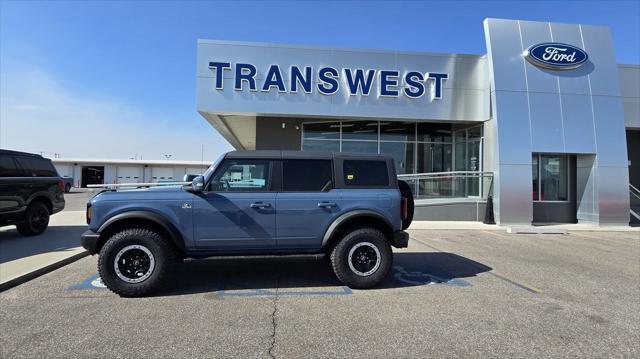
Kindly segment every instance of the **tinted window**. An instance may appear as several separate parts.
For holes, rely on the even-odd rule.
[[[263,160],[226,160],[221,165],[214,176],[210,184],[210,190],[228,192],[247,192],[268,191],[269,187],[269,182],[270,162]]]
[[[385,187],[389,185],[389,179],[387,169],[386,161],[364,160],[345,160],[343,163],[344,181],[347,186]]]
[[[18,169],[13,157],[5,155],[0,155],[0,177],[19,177],[22,175]]]
[[[27,177],[58,177],[58,174],[50,160],[42,158],[32,157],[17,157],[16,159],[24,171]]]
[[[311,191],[316,192],[327,191],[332,188],[332,173],[330,160],[283,160],[283,191]]]

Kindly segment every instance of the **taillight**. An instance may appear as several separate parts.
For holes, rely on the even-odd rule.
[[[90,203],[87,204],[86,213],[86,220],[87,224],[90,224],[92,215],[92,208]]]
[[[58,183],[58,188],[59,186],[60,191],[64,193],[65,189],[65,185],[63,181],[61,179]]]
[[[408,200],[406,197],[402,197],[401,202],[401,216],[402,220],[406,220],[408,217]]]

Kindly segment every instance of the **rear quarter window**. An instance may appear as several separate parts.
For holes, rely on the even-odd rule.
[[[18,157],[17,160],[20,165],[25,172],[25,176],[30,177],[58,177],[57,171],[50,160],[43,158],[38,158]]]
[[[345,185],[349,187],[389,187],[389,176],[386,162],[378,160],[343,160],[343,172]]]

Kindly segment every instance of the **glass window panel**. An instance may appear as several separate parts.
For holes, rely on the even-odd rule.
[[[384,187],[389,185],[389,175],[388,175],[386,162],[373,160],[344,160],[343,165],[343,169],[345,185],[350,186],[368,186]]]
[[[415,141],[415,123],[411,122],[398,122],[384,121],[380,123],[380,141]]]
[[[304,139],[303,147],[303,151],[319,151],[340,152],[339,141],[324,140],[312,140]]]
[[[567,164],[567,157],[563,155],[540,155],[540,171],[541,189],[540,200],[547,201],[564,201],[568,200],[568,195],[567,182],[568,177]]]
[[[378,121],[346,121],[342,123],[342,136],[343,140],[345,139],[366,140],[370,140],[377,141],[378,137]]]
[[[342,141],[342,152],[348,152],[371,153],[378,153],[378,142],[362,141]]]
[[[448,172],[452,171],[452,144],[424,143],[418,143],[418,173],[443,172]]]
[[[283,191],[308,192],[320,192],[329,191],[332,187],[332,175],[331,160],[283,160]]]
[[[533,186],[533,190],[532,199],[535,201],[539,200],[539,181],[538,176],[539,172],[538,163],[538,154],[533,154],[532,159],[532,170]]]
[[[398,142],[380,142],[380,153],[391,155],[394,158],[396,170],[398,174],[410,174],[414,173],[414,151],[415,145],[414,143]]]
[[[211,190],[215,191],[230,192],[247,192],[268,191],[269,181],[269,174],[270,162],[263,160],[226,160],[216,172],[210,184]]]
[[[422,123],[417,123],[417,135],[418,141],[427,142],[452,142],[452,124]]]
[[[339,140],[340,136],[339,131],[339,122],[328,122],[324,123],[309,123],[303,124],[303,135],[305,139],[334,139]]]
[[[455,147],[455,170],[458,171],[465,171],[467,167],[466,144],[465,142],[456,142]]]
[[[469,128],[468,131],[468,140],[480,140],[482,136],[482,126],[474,126],[476,127]]]

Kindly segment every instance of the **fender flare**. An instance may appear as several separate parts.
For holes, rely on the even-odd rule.
[[[170,236],[169,240],[180,250],[184,251],[185,247],[184,240],[179,232],[172,222],[162,215],[154,212],[137,210],[138,211],[130,211],[117,214],[109,218],[101,225],[97,231],[98,233],[102,233],[106,229],[113,224],[122,220],[131,219],[144,219],[153,222],[163,228]]]
[[[329,240],[335,232],[340,225],[351,219],[359,217],[373,217],[382,221],[393,231],[393,227],[391,223],[382,215],[374,211],[370,210],[354,210],[343,214],[336,218],[327,229],[324,234],[321,246],[323,248],[326,246]]]

